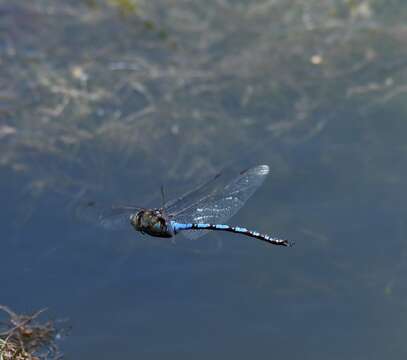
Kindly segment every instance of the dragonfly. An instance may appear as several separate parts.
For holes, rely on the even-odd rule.
[[[291,242],[239,226],[233,226],[225,224],[246,202],[262,184],[269,173],[269,165],[260,165],[246,169],[230,180],[226,182],[221,173],[205,183],[175,199],[165,203],[159,208],[144,208],[130,205],[118,205],[99,209],[94,201],[86,204],[85,217],[100,227],[110,230],[120,230],[130,226],[142,234],[147,234],[154,237],[171,238],[181,233],[187,238],[196,239],[206,234],[210,231],[224,231],[239,234],[275,245],[286,246],[293,246]]]

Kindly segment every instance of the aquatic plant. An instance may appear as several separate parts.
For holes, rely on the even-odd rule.
[[[61,355],[55,342],[57,337],[59,337],[59,332],[52,321],[41,322],[37,319],[46,309],[39,310],[30,315],[21,315],[16,313],[6,306],[0,304],[0,310],[8,317],[0,324],[0,360],[39,360],[60,359]]]
[[[107,3],[113,6],[115,6],[119,8],[119,9],[122,13],[124,15],[136,14],[137,12],[138,6],[136,1],[132,0],[107,0]]]

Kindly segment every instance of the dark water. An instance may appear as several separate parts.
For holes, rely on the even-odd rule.
[[[3,277],[0,302],[24,313],[48,306],[51,318],[70,318],[72,333],[58,344],[68,358],[90,359],[149,358],[187,359],[269,357],[284,359],[404,359],[406,355],[407,305],[406,190],[406,81],[405,6],[403,2],[365,1],[275,1],[139,2],[115,1],[67,1],[60,3],[45,1],[0,1],[0,50],[1,72],[0,110],[1,252],[0,270]],[[272,173],[263,186],[231,222],[296,241],[295,248],[272,247],[244,237],[213,233],[194,243],[181,238],[174,243],[141,236],[135,232],[109,233],[79,222],[74,215],[75,202],[83,193],[98,200],[133,202],[144,206],[160,205],[160,185],[164,184],[169,196],[175,196],[206,179],[222,167],[243,168],[248,164],[270,164]]]

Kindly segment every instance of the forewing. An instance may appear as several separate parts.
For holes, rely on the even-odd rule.
[[[178,212],[171,214],[175,221],[182,223],[204,223],[215,224],[224,223],[236,213],[254,193],[263,182],[269,171],[268,165],[259,165],[242,172],[233,180],[222,188],[208,194],[204,195],[198,200],[191,205]],[[205,231],[184,231],[183,234],[190,238],[197,238],[205,234]]]
[[[225,182],[225,177],[225,173],[219,173],[206,182],[200,185],[196,188],[190,191],[175,199],[171,200],[164,205],[164,208],[167,214],[175,214],[180,213],[192,207],[204,197],[222,187],[222,182]],[[223,185],[224,187],[226,183],[224,183]]]

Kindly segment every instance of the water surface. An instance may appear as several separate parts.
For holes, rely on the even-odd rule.
[[[407,351],[403,335],[406,331],[406,202],[405,89],[405,17],[407,10],[403,2],[365,1],[345,3],[341,1],[262,1],[138,2],[134,8],[125,1],[66,1],[62,4],[47,1],[4,1],[0,1],[0,49],[1,71],[0,113],[1,231],[3,289],[0,301],[23,313],[47,306],[54,317],[69,318],[73,327],[71,335],[59,344],[68,358],[165,358],[184,359],[275,357],[286,359],[403,359]],[[231,222],[296,241],[295,248],[270,247],[256,240],[215,232],[194,243],[179,237],[175,244],[137,234],[131,229],[122,233],[109,233],[80,222],[74,216],[75,201],[85,194],[97,200],[134,203],[147,206],[160,205],[160,185],[165,184],[169,198],[193,187],[223,168],[243,169],[249,164],[270,164],[272,175]]]

